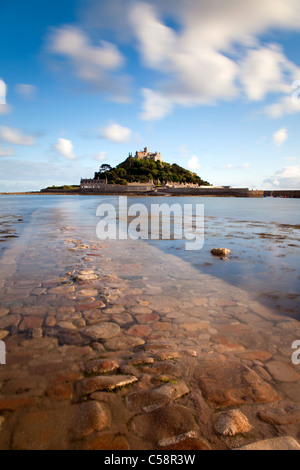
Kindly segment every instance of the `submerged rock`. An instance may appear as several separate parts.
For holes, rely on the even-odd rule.
[[[1,307],[0,308],[0,317],[6,316],[9,312],[9,309]]]
[[[0,431],[3,423],[4,423],[5,419],[4,417],[0,416]]]
[[[121,388],[136,382],[138,380],[135,376],[129,375],[111,375],[109,376],[98,376],[84,379],[77,383],[76,386],[77,393],[81,396],[89,395],[94,392],[101,391],[111,391],[116,389]]]
[[[102,322],[92,326],[91,326],[85,329],[84,332],[85,335],[94,340],[103,339],[108,339],[118,335],[120,331],[120,327],[117,324],[109,322]]]
[[[249,422],[246,416],[239,410],[231,410],[224,413],[219,414],[215,423],[214,427],[217,433],[226,436],[233,436],[237,434],[246,433],[252,430],[252,427]]]
[[[263,421],[272,425],[285,425],[292,424],[300,422],[300,406],[290,406],[285,408],[277,408],[261,410],[258,413],[258,417]]]
[[[109,410],[101,403],[91,401],[80,404],[78,409],[74,416],[72,423],[73,439],[80,439],[96,431],[100,431],[104,428],[109,426],[111,419]]]
[[[225,258],[227,257],[231,250],[230,250],[226,248],[214,248],[216,249],[212,249],[211,252],[213,255],[218,256]]]
[[[298,442],[293,438],[289,436],[280,437],[263,440],[234,449],[235,450],[300,450],[300,446]]]
[[[203,393],[209,404],[215,407],[226,407],[248,403],[268,403],[277,402],[281,399],[275,390],[252,370],[242,364],[231,361],[224,363],[220,363],[217,361],[210,361],[195,368],[195,377]]]
[[[117,370],[119,368],[119,364],[113,360],[99,359],[98,360],[94,360],[87,363],[84,366],[85,373],[89,375],[97,373],[103,374]]]
[[[138,435],[145,439],[156,443],[160,443],[160,447],[173,442],[178,442],[178,436],[183,436],[196,436],[198,433],[198,428],[193,415],[189,408],[184,406],[171,403],[165,407],[157,409],[151,412],[135,416],[131,422],[131,429]]]
[[[183,380],[177,384],[169,383],[164,384],[157,388],[156,389],[139,391],[131,394],[126,397],[126,403],[127,407],[131,410],[138,410],[142,411],[149,412],[153,411],[164,406],[170,402],[176,400],[189,393],[189,390]]]

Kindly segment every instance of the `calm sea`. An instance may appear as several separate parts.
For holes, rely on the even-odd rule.
[[[127,205],[144,204],[151,211],[151,204],[180,204],[183,209],[183,204],[204,204],[204,245],[201,250],[189,251],[185,250],[185,240],[144,240],[138,242],[157,247],[161,254],[171,254],[183,260],[211,278],[219,278],[252,294],[260,301],[274,307],[282,313],[300,319],[300,200],[272,198],[257,199],[237,198],[165,198],[156,198],[129,197]],[[118,208],[119,198],[115,196],[6,196],[0,196],[0,261],[8,250],[18,245],[18,253],[26,249],[26,244],[34,232],[36,247],[36,263],[39,264],[39,250],[43,250],[44,257],[50,242],[59,244],[59,237],[53,238],[59,225],[62,234],[70,228],[76,229],[76,237],[97,241],[96,228],[99,219],[96,215],[96,208],[103,203],[108,203]],[[220,247],[230,248],[231,252],[227,260],[212,256],[211,249]],[[20,256],[14,259],[15,264],[19,262]],[[114,244],[113,240],[104,243]],[[161,278],[165,275],[162,269]]]

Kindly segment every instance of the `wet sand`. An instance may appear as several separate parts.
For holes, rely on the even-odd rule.
[[[0,337],[6,344],[6,365],[0,365],[0,449],[100,449],[107,450],[174,449],[187,450],[232,449],[263,440],[288,436],[299,442],[300,402],[300,366],[292,365],[292,342],[300,338],[300,325],[298,321],[271,310],[258,302],[248,293],[212,276],[200,272],[184,261],[140,241],[114,241],[99,243],[72,226],[64,225],[58,216],[57,230],[50,230],[46,223],[37,234],[33,224],[29,225],[21,238],[6,250],[1,260]],[[277,445],[281,448],[296,445],[293,440],[279,440]]]

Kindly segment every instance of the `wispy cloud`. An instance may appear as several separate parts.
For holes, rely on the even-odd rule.
[[[183,2],[161,2],[154,0],[150,5],[147,1],[135,3],[129,11],[129,19],[136,44],[144,65],[159,72],[163,79],[152,89],[143,92],[144,100],[142,118],[150,120],[159,119],[167,115],[175,105],[190,106],[216,103],[223,100],[233,100],[245,93],[250,100],[261,101],[269,94],[276,93],[278,97],[274,103],[278,105],[278,100],[291,94],[291,83],[297,76],[299,68],[288,60],[278,45],[272,44],[260,45],[259,40],[260,35],[274,29],[300,30],[300,4],[295,0],[243,0],[230,0],[222,2],[213,2],[209,0],[187,0]],[[163,19],[169,14],[180,26],[179,30],[169,26]],[[289,104],[285,110],[281,104],[279,112],[291,111],[293,105]]]
[[[0,80],[0,104],[5,105],[6,103],[6,95],[7,89],[6,84],[1,78]]]
[[[274,188],[281,189],[299,189],[300,185],[300,165],[296,165],[292,166],[287,166],[282,169],[278,171],[271,177],[264,180],[263,183]]]
[[[11,107],[7,104],[6,100],[7,90],[7,86],[5,82],[5,81],[0,78],[0,115],[8,114],[11,110]]]
[[[172,111],[173,105],[170,99],[159,92],[154,91],[150,89],[144,88],[142,91],[143,99],[142,112],[140,116],[143,120],[158,120],[164,117]]]
[[[94,155],[94,159],[99,162],[101,162],[107,158],[107,152],[103,151],[99,152],[98,154]]]
[[[11,144],[27,146],[31,146],[35,145],[35,141],[34,137],[30,136],[23,135],[21,130],[14,128],[13,128],[6,126],[1,126],[0,129],[0,139],[7,142],[11,143]]]
[[[192,171],[195,171],[201,168],[201,164],[199,162],[198,156],[194,155],[188,160],[187,165],[188,169]]]
[[[69,160],[73,160],[77,158],[73,151],[73,146],[72,141],[64,138],[59,138],[57,143],[53,145],[54,150],[56,150],[59,154],[63,156]]]
[[[142,100],[140,117],[144,120],[159,120],[170,114],[176,106],[193,107],[203,105],[214,105],[222,101],[231,101],[245,96],[252,101],[261,101],[271,95],[273,102],[262,110],[272,117],[300,111],[300,105],[291,100],[291,84],[300,77],[300,69],[286,57],[284,52],[278,44],[261,42],[261,36],[275,30],[300,31],[300,5],[298,0],[226,0],[222,1],[202,0],[175,1],[171,0],[140,0],[104,2],[89,0],[82,12],[83,28],[66,25],[53,29],[47,38],[47,48],[50,53],[66,60],[77,77],[97,90],[105,91],[117,100],[128,102],[128,87],[131,79],[123,72],[126,64],[125,55],[115,43],[101,40],[102,33],[110,31],[109,37],[125,42],[127,47],[130,42],[137,48],[142,66],[157,73],[152,86],[147,85],[141,86]]]
[[[1,148],[0,146],[0,157],[6,157],[14,155],[14,150],[11,148]]]
[[[5,115],[10,113],[12,109],[10,105],[6,104],[1,104],[0,102],[0,115]]]
[[[246,162],[247,163],[243,163],[239,168],[246,169],[250,168],[251,164],[250,166],[250,163]]]
[[[250,163],[246,162],[240,165],[234,165],[231,163],[224,165],[226,166],[220,167],[217,166],[214,168],[218,169],[227,170],[225,171],[240,169],[247,169],[251,167]]]
[[[288,137],[288,133],[286,128],[281,128],[273,134],[273,141],[277,146],[281,146],[286,141]]]
[[[83,81],[92,85],[95,90],[111,93],[116,101],[126,101],[128,98],[128,77],[120,73],[121,69],[125,63],[125,59],[116,45],[110,42],[102,40],[97,45],[93,45],[86,33],[79,28],[71,26],[63,26],[58,28],[54,28],[48,36],[47,41],[47,48],[50,53],[60,56],[66,59],[71,66],[77,77]]]
[[[274,92],[285,93],[290,93],[291,91],[290,83],[286,82],[285,74],[289,73],[292,74],[295,68],[287,59],[284,55],[280,46],[271,43],[269,46],[265,46],[254,49],[250,49],[247,53],[246,57],[241,62],[240,67],[240,80],[243,85],[245,92],[250,100],[259,101],[264,99],[268,93]]]
[[[33,85],[29,84],[19,84],[17,85],[16,86],[16,92],[24,98],[24,99],[31,100],[36,96],[37,91],[37,87]]]
[[[125,143],[129,141],[131,134],[131,130],[116,123],[113,123],[105,127],[99,129],[101,137],[115,143]]]
[[[272,104],[265,107],[264,110],[265,114],[266,114],[272,118],[279,118],[285,115],[294,114],[300,112],[300,100],[299,102],[295,100],[292,99],[292,93],[291,93],[287,96],[285,96],[281,98],[276,102]]]

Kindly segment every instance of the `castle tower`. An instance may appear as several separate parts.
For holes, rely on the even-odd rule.
[[[136,159],[143,160],[143,159],[155,161],[161,161],[162,163],[162,158],[160,153],[156,152],[154,153],[150,153],[148,147],[145,147],[143,151],[136,151],[135,156]]]

